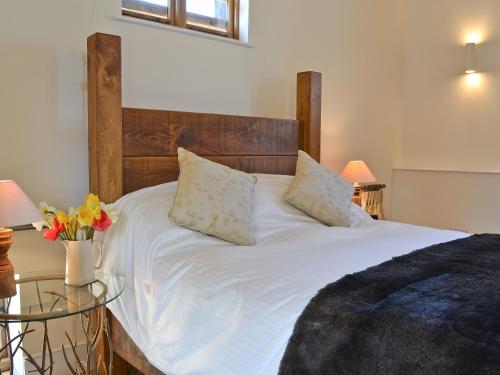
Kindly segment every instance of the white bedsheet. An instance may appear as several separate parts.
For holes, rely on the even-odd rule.
[[[108,306],[152,364],[170,375],[195,374],[252,374],[276,374],[297,317],[319,289],[349,273],[360,271],[389,259],[429,245],[468,236],[464,233],[426,228],[385,221],[373,221],[353,209],[354,225],[350,228],[327,227],[280,200],[290,177],[257,176],[255,216],[258,236],[258,246],[239,247],[172,224],[166,217],[175,193],[176,183],[160,185],[129,194],[118,201],[117,206],[121,212],[119,222],[105,235],[103,269],[124,275],[126,282],[124,295]]]

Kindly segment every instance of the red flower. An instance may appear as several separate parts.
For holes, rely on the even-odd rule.
[[[44,231],[43,236],[45,239],[53,241],[57,239],[58,237],[59,231],[58,233],[57,229],[46,229],[48,230]]]
[[[54,219],[53,226],[54,229],[58,231],[58,233],[64,232],[66,229],[64,224],[58,223],[60,222],[56,219]]]
[[[55,218],[52,224],[52,228],[46,230],[43,234],[44,238],[53,241],[57,239],[59,234],[60,233],[65,231],[66,230],[64,225],[59,223],[60,222],[56,219]]]
[[[94,218],[92,225],[93,229],[100,232],[105,231],[112,223],[111,219],[108,216],[104,210],[101,210],[100,220]]]

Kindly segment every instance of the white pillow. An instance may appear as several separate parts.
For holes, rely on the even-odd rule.
[[[256,244],[253,217],[253,196],[256,179],[250,175],[200,157],[184,149],[179,147],[178,152],[180,171],[175,200],[168,216],[176,224],[240,245],[252,245]]]
[[[284,196],[285,200],[316,219],[330,226],[351,226],[350,216],[352,199],[354,188],[340,176],[322,166],[303,151],[299,151],[296,169],[296,174]]]
[[[270,225],[277,225],[285,223],[318,223],[318,221],[309,215],[287,202],[284,198],[284,196],[290,185],[294,177],[287,175],[259,174],[251,174],[257,178],[254,193],[254,221],[258,227],[264,227]],[[351,226],[359,225],[365,222],[374,220],[358,205],[351,202],[350,214]]]

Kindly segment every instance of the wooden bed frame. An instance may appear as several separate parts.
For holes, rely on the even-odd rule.
[[[89,177],[90,191],[97,194],[104,202],[113,202],[124,194],[149,186],[176,180],[179,172],[176,151],[181,146],[204,157],[243,171],[253,173],[294,174],[298,149],[304,150],[319,162],[320,154],[321,112],[321,74],[316,72],[303,72],[297,74],[297,118],[293,120],[214,114],[207,114],[160,110],[129,108],[122,108],[121,67],[121,40],[119,36],[97,33],[87,39],[88,67],[88,126],[89,148]],[[114,355],[114,374],[126,374],[131,365],[144,374],[162,374],[146,358],[110,311],[108,311]]]

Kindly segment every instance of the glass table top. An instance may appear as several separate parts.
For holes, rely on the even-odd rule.
[[[57,270],[22,274],[16,276],[17,294],[11,298],[0,300],[0,321],[17,322],[40,321],[58,318],[81,313],[95,309],[114,300],[122,293],[124,285],[123,278],[113,274],[96,272],[96,281],[83,287],[68,286],[64,282],[64,271]]]

